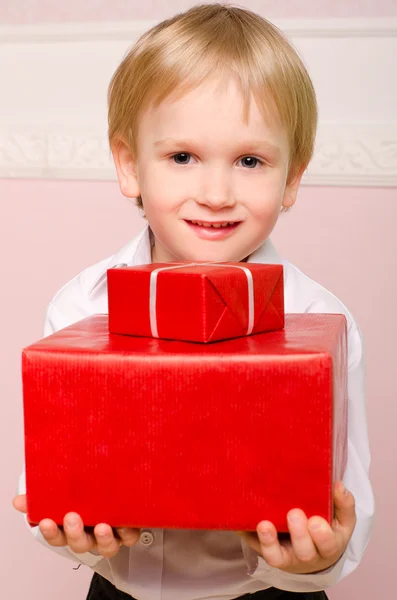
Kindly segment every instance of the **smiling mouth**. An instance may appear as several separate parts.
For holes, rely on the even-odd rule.
[[[185,220],[190,224],[191,224],[205,228],[222,228],[233,227],[237,226],[240,222],[241,221],[232,221],[212,222],[208,222],[192,220]]]

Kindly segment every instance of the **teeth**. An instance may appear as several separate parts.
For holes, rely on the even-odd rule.
[[[220,224],[221,223],[215,224],[216,223],[212,224],[207,222],[203,222],[193,221],[192,219],[191,223],[201,226],[209,228],[213,227],[216,228],[224,228],[228,226],[228,225],[232,225],[236,222],[227,222]]]

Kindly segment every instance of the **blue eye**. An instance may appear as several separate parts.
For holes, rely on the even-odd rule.
[[[263,163],[258,159],[252,156],[246,156],[241,159],[241,161],[247,161],[246,164],[247,167],[253,169],[258,163],[261,164]]]
[[[182,152],[183,153],[178,153],[172,156],[172,157],[176,163],[177,164],[188,164],[190,156],[192,156],[188,153]],[[180,162],[175,159],[178,157],[182,159],[182,161]],[[186,161],[187,158],[187,163]]]
[[[190,162],[191,154],[186,152],[180,152],[175,154],[171,157],[176,164],[181,165],[188,165]],[[244,166],[250,169],[254,169],[258,164],[261,166],[263,165],[263,161],[255,157],[251,156],[246,156],[239,160],[245,162]]]

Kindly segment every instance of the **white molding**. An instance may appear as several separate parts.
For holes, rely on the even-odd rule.
[[[154,25],[155,20],[114,23],[74,23],[10,26],[0,26],[0,71],[2,75],[2,93],[0,97],[0,178],[43,178],[115,180],[115,173],[106,138],[106,90],[111,75],[126,51],[143,32]],[[395,74],[397,67],[397,19],[349,19],[303,20],[273,20],[273,22],[288,35],[303,57],[315,84],[320,106],[320,120],[315,155],[302,182],[308,185],[397,186],[397,84]]]
[[[95,22],[75,22],[29,25],[0,25],[0,43],[44,43],[63,42],[96,41],[130,41],[133,36],[141,34],[159,22],[155,20],[137,20],[133,21]],[[336,18],[332,19],[272,19],[272,22],[288,36],[295,37],[386,37],[397,35],[397,18]]]
[[[116,180],[116,175],[106,136],[97,131],[81,128],[75,131],[52,127],[49,131],[19,130],[16,125],[14,130],[0,136],[0,177],[9,178],[32,178],[106,180]],[[386,135],[387,126],[380,126],[352,128],[348,125],[338,126],[323,126],[317,140],[315,156],[303,179],[303,185],[379,186],[388,187],[397,185],[397,127]],[[383,130],[383,136],[379,136],[379,130]]]
[[[302,182],[309,185],[333,185],[397,187],[397,125],[381,124],[370,125],[363,123],[354,125],[346,123],[331,124],[320,123],[314,156]]]

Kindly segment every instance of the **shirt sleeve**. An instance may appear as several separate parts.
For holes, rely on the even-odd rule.
[[[246,563],[248,575],[255,579],[265,582],[269,585],[283,590],[295,592],[310,592],[322,590],[334,584],[356,569],[368,544],[372,529],[374,517],[374,499],[369,476],[370,456],[366,415],[364,353],[362,336],[357,325],[352,321],[349,328],[348,345],[349,350],[348,367],[348,453],[347,464],[343,479],[345,486],[355,497],[357,522],[352,536],[345,552],[336,564],[326,570],[313,574],[291,574],[270,566],[241,538],[242,548]]]
[[[91,552],[79,553],[73,552],[68,546],[60,547],[51,546],[42,535],[38,526],[31,526],[25,513],[24,519],[27,526],[34,538],[42,544],[54,552],[60,555],[70,559],[78,563],[82,563],[93,568],[104,557]],[[53,304],[50,304],[46,315],[44,327],[44,337],[47,337],[56,331],[65,327],[69,324]],[[19,480],[17,494],[26,494],[26,477],[24,468]]]

